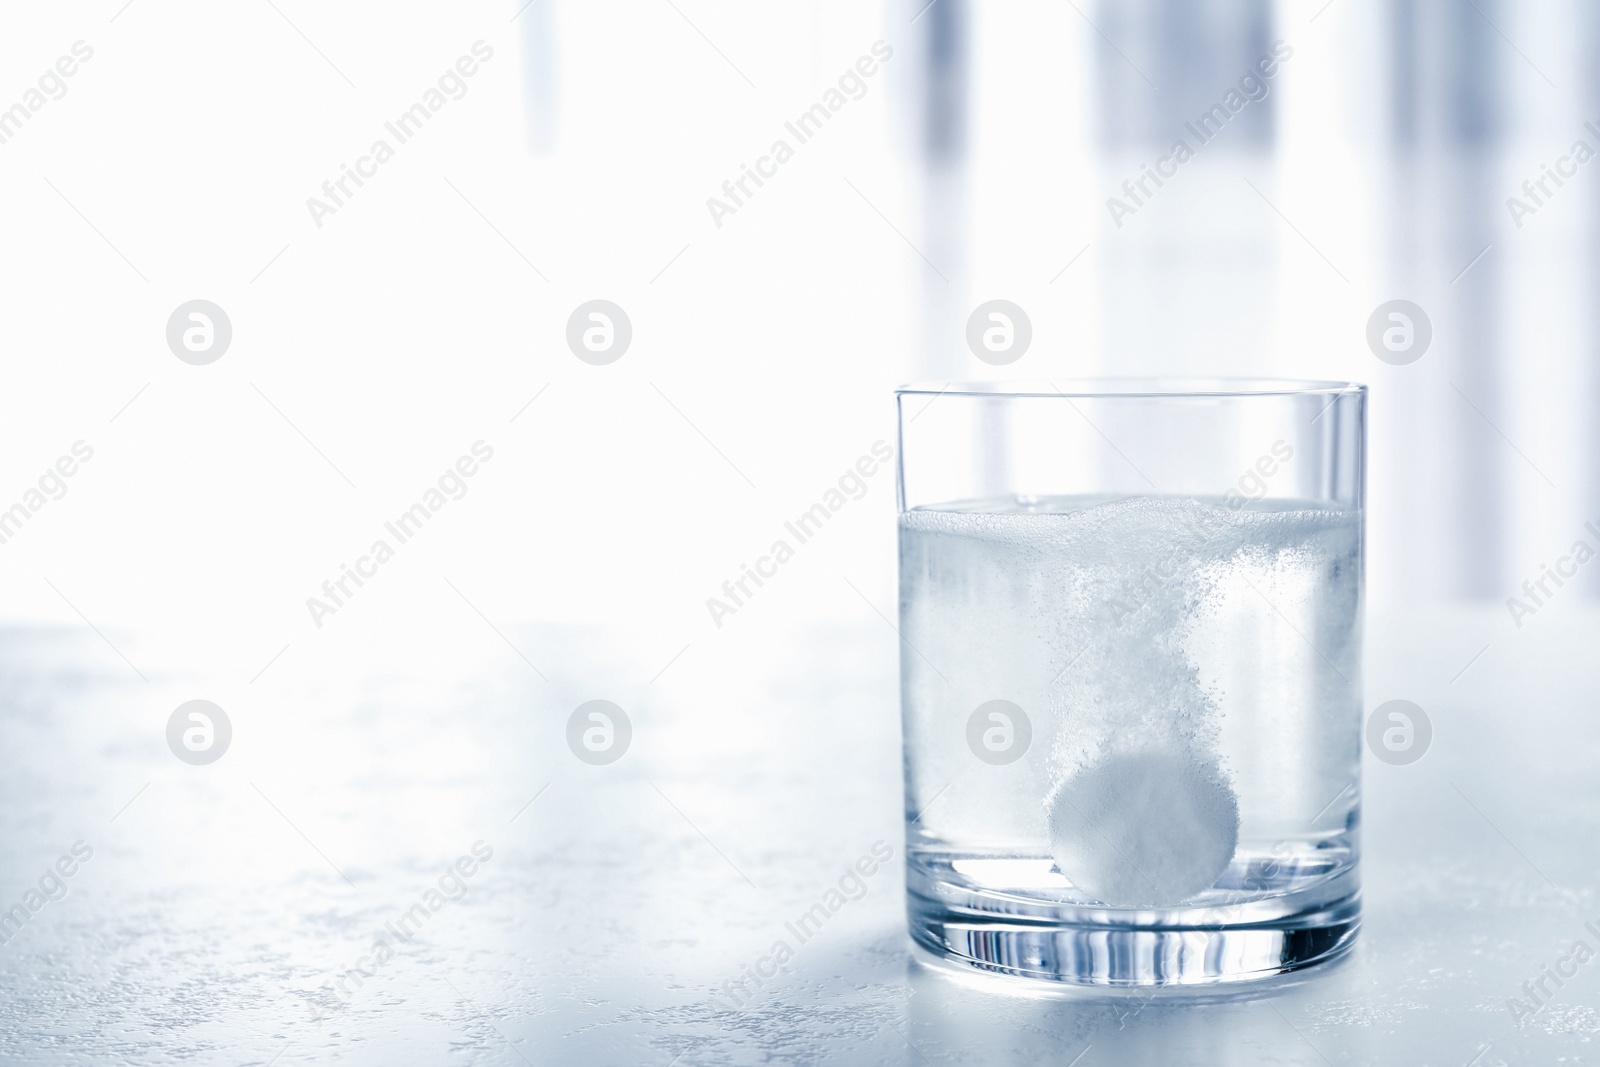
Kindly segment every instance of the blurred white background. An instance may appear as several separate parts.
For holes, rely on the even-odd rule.
[[[1584,840],[1592,837],[1593,638],[1600,563],[1586,564],[1519,630],[1505,603],[1581,539],[1600,546],[1600,372],[1595,362],[1600,162],[1571,163],[1576,141],[1600,152],[1600,11],[1572,0],[1004,0],[592,0],[312,3],[307,0],[88,0],[0,6],[0,656],[6,765],[3,907],[80,835],[97,858],[0,956],[0,1050],[31,1062],[523,1062],[922,1062],[1073,1061],[1236,1062],[1383,1062],[1543,1062],[1580,1056],[1597,1018],[1581,980],[1525,1030],[1504,1000],[1572,945],[1596,910]],[[1405,696],[1434,715],[1435,750],[1413,767],[1366,766],[1367,928],[1353,966],[1276,1003],[1111,1015],[1098,1007],[951,993],[908,961],[899,875],[886,876],[759,1010],[734,1017],[705,1001],[877,839],[901,844],[893,469],[885,468],[719,629],[705,605],[894,428],[893,386],[909,380],[1261,374],[1370,384],[1367,706]],[[306,1022],[303,1000],[478,837],[498,850],[484,878],[331,1030]],[[1278,66],[1203,149],[1118,221],[1107,206],[1269,55]],[[608,768],[571,758],[563,732],[576,705],[603,696],[632,714],[637,748]],[[209,768],[179,763],[162,733],[176,706],[200,696],[228,709],[236,744]],[[1026,309],[1033,343],[1005,368],[977,360],[963,337],[974,307],[999,298]],[[596,298],[625,309],[633,341],[618,361],[595,367],[567,347],[568,317]],[[168,348],[168,318],[193,299],[224,309],[233,339],[216,362],[191,366]],[[1398,298],[1424,309],[1432,343],[1408,366],[1380,361],[1366,340],[1374,310]],[[479,442],[494,453],[407,544],[386,530]],[[706,204],[781,138],[795,153],[720,225]],[[319,627],[307,605],[382,538],[396,551]],[[892,50],[807,143],[787,130],[864,58]],[[382,139],[394,154],[318,224],[307,204]],[[433,91],[439,107],[404,145],[387,127]],[[93,452],[64,483],[46,474],[76,447]]]
[[[18,501],[80,439],[94,457],[0,549],[0,596],[10,620],[96,626],[147,676],[211,673],[242,686],[261,673],[335,668],[356,654],[420,671],[433,658],[513,656],[484,623],[622,624],[642,634],[641,662],[663,664],[684,647],[728,661],[795,622],[869,620],[894,604],[893,486],[887,471],[720,631],[704,604],[879,439],[893,442],[891,387],[904,380],[1128,374],[1255,374],[1364,380],[1372,391],[1369,593],[1375,610],[1449,598],[1502,602],[1599,519],[1593,311],[1598,168],[1583,166],[1518,225],[1505,203],[1581,140],[1600,150],[1592,57],[1600,24],[1578,3],[1039,3],[642,0],[357,4],[111,0],[86,5],[12,5],[0,14],[0,109],[18,102],[81,40],[94,54],[0,144],[0,293],[7,389],[0,393],[0,509]],[[480,439],[495,456],[344,608],[317,628],[306,605]],[[1278,43],[1291,52],[1255,100],[1145,205],[1115,225],[1106,203]],[[878,43],[894,54],[796,155],[719,227],[708,205]],[[1034,323],[1031,350],[999,373],[968,353],[961,333],[973,306],[995,297],[1018,302]],[[632,320],[632,347],[608,367],[581,363],[564,343],[568,315],[596,297],[617,302]],[[1430,350],[1408,367],[1379,362],[1364,339],[1372,310],[1395,297],[1417,302],[1433,323]],[[207,367],[179,362],[165,342],[168,315],[192,298],[216,302],[232,320],[232,346]],[[385,130],[480,41],[494,53],[408,144]],[[319,226],[306,203],[382,137],[396,155]],[[517,650],[548,676],[563,669],[527,646]]]

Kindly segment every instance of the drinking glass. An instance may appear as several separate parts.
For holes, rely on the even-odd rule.
[[[1358,850],[1366,387],[1352,383],[1261,380],[1106,380],[1049,383],[913,385],[897,390],[901,656],[908,916],[912,939],[944,962],[1049,982],[1113,986],[1198,985],[1266,978],[1338,956],[1352,946],[1359,922]]]

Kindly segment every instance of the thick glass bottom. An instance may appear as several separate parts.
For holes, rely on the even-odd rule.
[[[1360,917],[1359,888],[1352,868],[1290,892],[1206,900],[1188,908],[1124,909],[985,890],[939,876],[954,872],[913,863],[908,882],[908,921],[913,940],[944,962],[991,973],[1059,985],[1105,987],[1205,986],[1270,979],[1339,957],[1354,944]]]

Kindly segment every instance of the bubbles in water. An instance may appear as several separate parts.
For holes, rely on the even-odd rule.
[[[1264,846],[1260,830],[1315,811],[1352,777],[1350,734],[1359,596],[1360,512],[1285,500],[1234,507],[1222,499],[1048,497],[970,502],[959,508],[907,512],[902,518],[903,633],[942,673],[907,658],[907,751],[966,758],[972,741],[954,727],[970,718],[972,705],[1001,691],[1029,710],[1033,756],[918,821],[929,851],[982,854],[1000,844],[1052,862],[1085,899],[1113,907],[1170,907],[1192,902]],[[927,772],[924,804],[951,775]]]

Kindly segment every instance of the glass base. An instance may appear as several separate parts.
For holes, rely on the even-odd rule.
[[[1265,980],[1338,958],[1353,946],[1361,918],[1359,894],[1353,874],[1311,892],[1207,907],[1144,910],[1073,907],[1017,907],[959,885],[929,886],[939,899],[915,892],[908,894],[908,918],[912,940],[943,962],[986,972],[1063,986],[1118,987],[1208,986]]]

